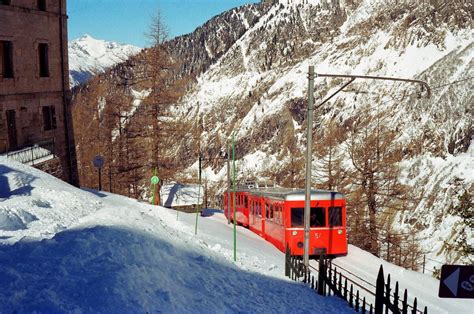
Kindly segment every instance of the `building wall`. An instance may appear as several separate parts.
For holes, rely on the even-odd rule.
[[[13,45],[13,78],[4,78],[0,76],[0,154],[4,152],[31,145],[43,140],[54,138],[56,153],[60,160],[61,171],[52,171],[56,173],[62,173],[61,178],[77,185],[77,169],[72,128],[72,119],[69,99],[70,99],[67,50],[67,29],[66,0],[46,0],[46,11],[38,10],[37,0],[11,0],[9,5],[0,5],[0,41],[11,41]],[[38,48],[40,43],[48,44],[49,77],[40,77],[39,53]],[[42,106],[54,106],[57,129],[45,130]],[[17,148],[10,143],[7,121],[7,110],[15,110]]]

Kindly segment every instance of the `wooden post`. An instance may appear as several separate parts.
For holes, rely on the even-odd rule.
[[[423,255],[423,275],[425,273],[425,269],[426,255]]]

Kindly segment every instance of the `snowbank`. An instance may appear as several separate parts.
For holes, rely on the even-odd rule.
[[[230,257],[231,230],[220,213],[199,220],[199,236],[194,235],[194,215],[180,213],[179,217],[171,210],[142,203],[123,197],[100,192],[79,190],[37,170],[0,158],[0,286],[0,312],[69,312],[82,313],[99,312],[120,313],[161,311],[185,313],[196,312],[214,313],[231,312],[325,312],[342,313],[351,311],[341,300],[332,297],[323,298],[301,284],[292,282],[284,278],[282,253],[245,229],[239,230],[239,247],[237,264],[232,263]]]

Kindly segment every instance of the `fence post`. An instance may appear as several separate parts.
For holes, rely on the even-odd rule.
[[[391,281],[390,277],[391,278],[390,274],[388,274],[386,286],[386,291],[384,295],[384,301],[386,306],[385,311],[386,314],[388,314],[389,307],[390,303],[390,297],[391,289],[390,285]]]
[[[321,254],[319,257],[319,264],[318,283],[318,294],[320,295],[324,295],[324,290],[323,292],[325,281],[325,272],[326,272],[324,263],[323,258],[324,260],[324,254]]]
[[[349,305],[352,309],[354,307],[353,302],[353,284],[351,284],[350,289],[349,304]]]
[[[415,297],[413,305],[412,314],[417,314],[417,298]]]
[[[398,305],[399,303],[399,285],[397,280],[396,282],[394,294],[394,304],[396,308],[396,314],[398,314],[400,313]]]
[[[287,245],[285,255],[285,275],[286,277],[290,277],[290,273],[289,260],[289,248]]]
[[[384,284],[384,280],[383,267],[381,264],[377,278],[376,285],[375,306],[375,314],[382,314],[383,312],[384,298],[384,291],[385,289]]]
[[[408,314],[408,306],[407,293],[407,289],[405,289],[404,293],[404,297],[402,303],[402,313],[404,314]]]

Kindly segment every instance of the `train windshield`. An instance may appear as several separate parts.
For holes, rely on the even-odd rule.
[[[338,227],[342,226],[342,207],[329,207],[329,221],[330,227]]]
[[[311,209],[310,220],[310,227],[322,227],[326,226],[326,212],[325,208],[321,207],[315,207]],[[291,208],[291,227],[295,227],[304,228],[304,208]]]

